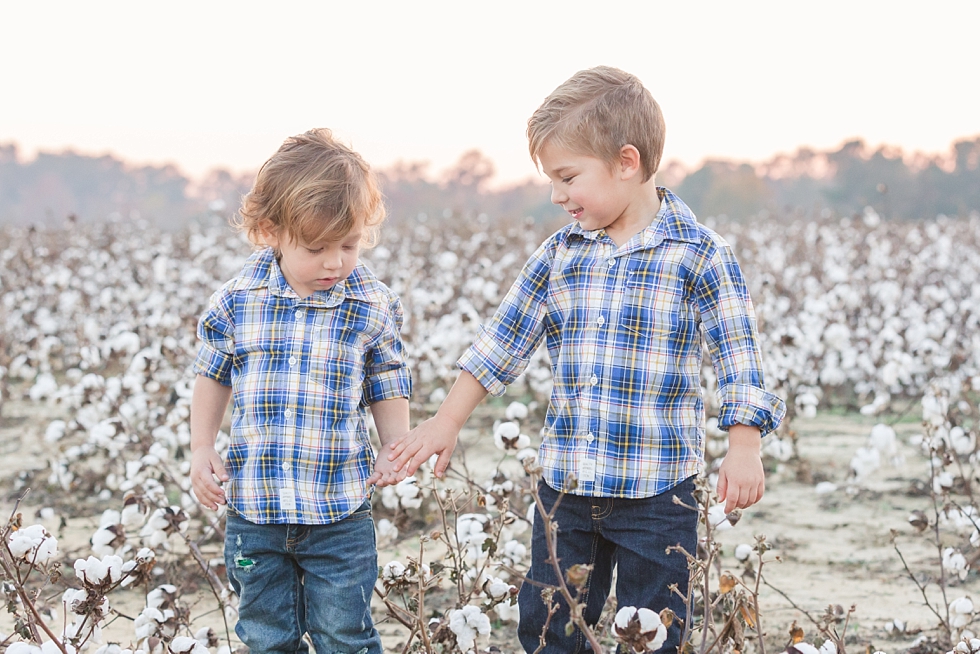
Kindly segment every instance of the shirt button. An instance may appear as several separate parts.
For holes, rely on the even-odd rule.
[[[301,309],[295,312],[295,315],[296,319],[302,319],[305,315],[305,311]]]
[[[296,363],[296,358],[294,357],[289,357],[288,362],[290,366],[294,366]]]
[[[609,259],[608,261],[608,265],[609,267],[613,267],[615,264],[615,259]]]
[[[287,462],[282,464],[282,469],[285,471],[289,471],[291,468],[291,464]]]
[[[287,409],[284,411],[284,415],[286,418],[290,418],[293,414],[292,410],[291,409]]]
[[[605,321],[604,317],[603,316],[599,316],[597,320],[597,324],[601,326],[604,325]]]
[[[593,433],[592,434],[591,432],[587,435],[586,440],[588,443],[592,443],[595,439]]]
[[[598,382],[598,377],[595,375],[593,375],[590,380],[591,385],[595,386]]]

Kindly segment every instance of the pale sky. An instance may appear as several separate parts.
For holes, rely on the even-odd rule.
[[[27,160],[38,150],[112,154],[137,164],[173,163],[191,177],[218,166],[238,171],[255,170],[287,136],[315,127],[330,127],[376,166],[427,159],[435,173],[453,164],[466,149],[479,148],[496,163],[500,184],[537,175],[525,149],[526,120],[547,94],[577,70],[605,63],[637,74],[661,105],[668,125],[665,157],[693,166],[708,158],[760,161],[803,145],[829,150],[852,138],[932,153],[947,151],[953,139],[980,136],[979,46],[980,2],[746,1],[738,2],[651,1],[477,2],[265,2],[185,0],[162,2],[3,2],[0,47],[0,143],[16,142]]]

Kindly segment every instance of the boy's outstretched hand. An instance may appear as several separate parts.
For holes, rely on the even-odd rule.
[[[389,456],[392,450],[392,442],[382,446],[376,458],[374,471],[367,481],[367,485],[374,484],[378,487],[382,487],[397,484],[408,476],[405,470],[400,471],[395,469],[395,465]]]
[[[720,501],[725,501],[725,510],[726,514],[737,508],[744,509],[758,502],[763,496],[765,488],[765,476],[760,451],[761,440],[759,430],[754,427],[736,424],[729,429],[729,449],[718,472],[717,492]]]
[[[422,463],[426,461],[434,454],[438,454],[438,458],[434,471],[437,478],[443,478],[456,445],[461,425],[455,423],[450,419],[438,414],[432,418],[425,421],[393,444],[391,453],[388,458],[393,462],[395,472],[404,469],[404,474],[412,475]]]

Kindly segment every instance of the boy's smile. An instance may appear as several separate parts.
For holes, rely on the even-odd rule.
[[[659,199],[653,184],[644,184],[638,153],[629,145],[623,147],[620,162],[611,164],[597,157],[578,153],[556,144],[546,143],[540,152],[539,161],[542,169],[552,182],[552,203],[560,205],[586,231],[604,229],[617,244],[621,244],[650,224],[659,208]],[[650,202],[647,186],[651,187],[656,203]]]

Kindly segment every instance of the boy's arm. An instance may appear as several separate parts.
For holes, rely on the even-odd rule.
[[[717,492],[720,500],[725,501],[725,513],[731,512],[735,508],[746,508],[756,503],[762,498],[765,488],[765,479],[761,456],[761,433],[759,428],[736,423],[729,428],[729,448],[720,468],[717,485]]]
[[[219,504],[225,504],[226,500],[223,489],[213,479],[214,474],[223,482],[229,479],[220,456],[213,447],[231,396],[232,389],[206,376],[198,375],[195,381],[192,397],[190,419],[191,441],[191,478],[193,489],[198,500],[205,507],[216,510]]]
[[[382,486],[396,483],[406,476],[404,472],[400,474],[394,467],[388,456],[391,450],[391,445],[398,438],[409,431],[409,402],[407,398],[393,398],[372,403],[370,407],[378,433],[381,447],[375,463],[375,469],[366,483]]]
[[[475,408],[489,393],[480,382],[470,373],[464,370],[459,375],[451,390],[434,417],[420,424],[406,436],[393,445],[389,458],[394,462],[394,470],[399,470],[407,464],[407,474],[412,475],[421,464],[434,454],[438,453],[439,457],[434,470],[436,477],[443,477],[455,448],[459,432]]]

